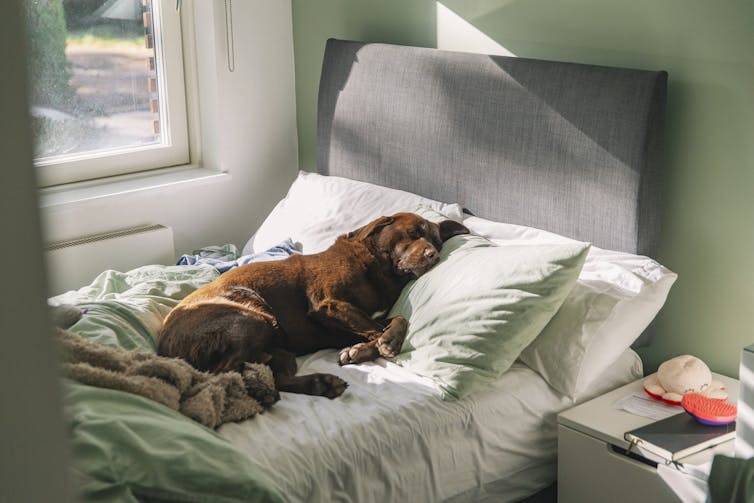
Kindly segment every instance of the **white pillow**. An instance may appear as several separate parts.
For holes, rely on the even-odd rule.
[[[643,366],[642,361],[638,354],[630,348],[623,353],[601,374],[594,381],[583,393],[578,396],[578,399],[573,401],[574,404],[581,403],[602,395],[608,392],[626,384],[637,380],[643,377]]]
[[[532,343],[521,354],[520,359],[527,365],[538,372],[555,389],[576,400],[586,392],[591,384],[640,336],[662,307],[677,275],[652,259],[647,257],[602,249],[592,246],[575,286],[553,318]],[[494,222],[476,217],[468,217],[462,221],[471,231],[502,245],[518,243],[566,243],[575,241],[553,233],[530,227]]]
[[[280,201],[243,249],[243,254],[258,253],[271,248],[289,237],[300,247],[302,253],[310,254],[322,251],[331,245],[337,237],[360,227],[381,216],[402,212],[412,212],[419,206],[425,206],[460,221],[462,217],[462,208],[457,204],[448,204],[432,200],[412,193],[348,179],[300,171],[285,198]]]

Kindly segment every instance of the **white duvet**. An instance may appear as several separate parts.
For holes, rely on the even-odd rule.
[[[283,495],[293,502],[380,501],[479,501],[487,497],[495,501],[516,501],[545,487],[555,480],[557,443],[556,414],[575,403],[550,387],[536,372],[518,363],[484,391],[454,402],[442,401],[431,382],[385,360],[364,364],[341,367],[336,364],[337,351],[327,350],[299,359],[299,374],[326,372],[342,376],[350,386],[343,396],[335,400],[285,393],[272,409],[246,422],[222,426],[219,432],[261,466]],[[641,362],[636,354],[629,349],[601,379],[591,394],[596,395],[641,376]]]

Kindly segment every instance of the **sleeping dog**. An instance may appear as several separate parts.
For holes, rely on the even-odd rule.
[[[215,373],[242,369],[245,362],[266,363],[272,368],[278,390],[333,398],[343,393],[348,384],[330,373],[295,376],[297,370],[295,356],[326,348],[340,349],[340,365],[373,360],[380,356],[393,357],[399,353],[406,334],[407,323],[403,316],[385,320],[384,314],[390,309],[409,280],[422,275],[438,261],[441,244],[452,236],[470,232],[462,225],[449,219],[435,224],[413,213],[399,213],[381,218],[338,238],[325,252],[311,255],[294,255],[284,260],[249,264],[230,271],[186,297],[167,315],[158,339],[158,354],[182,358],[198,369]]]

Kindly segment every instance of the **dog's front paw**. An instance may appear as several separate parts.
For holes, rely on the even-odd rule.
[[[346,347],[341,350],[339,354],[339,357],[338,362],[340,366],[345,365],[351,363],[350,358],[350,351],[351,347]]]
[[[323,396],[332,399],[338,397],[345,391],[348,386],[347,382],[336,376],[331,374],[318,373],[309,375],[310,381],[309,380],[310,389],[308,394],[318,396]]]
[[[398,355],[401,349],[407,333],[408,323],[406,319],[400,315],[391,320],[390,324],[386,328],[382,335],[376,340],[376,345],[379,355],[385,358],[392,358]]]
[[[377,340],[377,344],[376,347],[379,353],[379,355],[385,358],[393,358],[399,354],[402,347],[403,342],[403,338],[393,337],[382,337]]]
[[[391,331],[396,330],[401,332],[405,334],[407,330],[408,326],[408,322],[406,318],[402,315],[398,315],[390,319],[389,323],[383,331]]]
[[[375,360],[379,355],[375,342],[369,342],[361,343],[342,349],[339,355],[339,361],[340,365],[352,364]]]

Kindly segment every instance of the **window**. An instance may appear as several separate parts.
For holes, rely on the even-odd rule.
[[[30,99],[35,161],[43,187],[189,163],[189,151],[180,20],[174,0],[25,0],[28,29]]]

